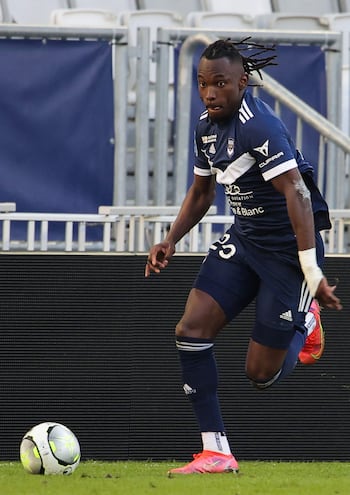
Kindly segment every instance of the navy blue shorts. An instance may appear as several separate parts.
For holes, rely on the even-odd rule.
[[[303,328],[305,315],[311,304],[312,298],[307,288],[297,257],[292,255],[287,259],[275,253],[264,250],[254,245],[242,242],[231,227],[223,237],[212,245],[201,267],[193,286],[211,295],[223,309],[229,322],[255,299],[256,305],[256,317],[254,327],[251,335],[254,341],[273,348],[282,349],[288,348],[290,342],[297,328]],[[315,238],[320,265],[324,255],[323,244],[321,237],[318,233]]]

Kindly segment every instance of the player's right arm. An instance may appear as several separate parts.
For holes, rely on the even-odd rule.
[[[147,277],[153,272],[158,273],[168,265],[168,261],[175,252],[175,247],[178,241],[196,225],[204,216],[213,202],[215,197],[215,177],[212,175],[206,176],[194,175],[193,182],[185,197],[179,212],[164,241],[151,247],[149,253],[145,270],[145,276]]]

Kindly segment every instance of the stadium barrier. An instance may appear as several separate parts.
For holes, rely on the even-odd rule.
[[[147,251],[154,244],[160,242],[175,219],[179,206],[158,207],[154,206],[146,207],[138,206],[130,207],[100,206],[97,214],[22,213],[15,211],[16,207],[15,203],[0,203],[0,216],[1,232],[0,251],[42,251],[80,252],[91,251],[98,252],[141,253]],[[233,215],[217,215],[215,206],[212,206],[205,217],[178,243],[177,252],[182,253],[201,253],[206,252],[208,248],[229,226],[234,220]],[[327,254],[344,254],[349,253],[349,238],[350,210],[329,210],[333,229],[322,233]],[[12,235],[11,224],[25,223],[26,237],[19,239]],[[50,236],[50,225],[62,224],[63,228],[62,239]],[[89,231],[94,231],[93,240],[89,236]]]
[[[21,437],[30,427],[44,421],[56,421],[71,427],[80,441],[83,460],[190,460],[193,453],[201,449],[200,438],[190,404],[182,389],[181,373],[174,340],[174,328],[182,313],[189,289],[203,259],[203,255],[175,255],[162,275],[144,278],[146,255],[111,253],[0,253],[0,323],[1,331],[0,364],[1,382],[0,461],[18,460]],[[350,275],[349,257],[326,257],[325,272],[330,281],[339,278],[337,292],[345,305],[342,312],[324,310],[322,316],[326,337],[325,351],[321,361],[313,366],[298,365],[294,372],[281,383],[264,392],[257,392],[245,377],[244,363],[250,332],[254,322],[254,305],[250,306],[219,335],[215,348],[220,378],[219,394],[229,438],[238,460],[350,461],[350,371],[349,362],[350,340],[348,310],[350,303],[349,279]]]

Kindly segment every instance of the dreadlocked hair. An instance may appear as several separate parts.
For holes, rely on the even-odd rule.
[[[260,70],[268,66],[277,65],[274,61],[276,59],[276,55],[272,55],[265,57],[261,57],[261,55],[267,52],[275,51],[275,45],[267,46],[249,41],[252,37],[248,37],[238,42],[233,41],[229,38],[224,40],[220,39],[214,42],[207,47],[202,54],[200,58],[216,59],[225,57],[233,61],[241,61],[245,72],[249,75],[254,71],[256,71],[262,80],[262,76]]]

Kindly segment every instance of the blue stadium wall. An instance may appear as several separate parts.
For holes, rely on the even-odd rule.
[[[0,307],[1,340],[0,351],[1,397],[0,420],[0,460],[17,460],[22,435],[33,425],[45,421],[58,421],[72,428],[80,440],[83,459],[116,460],[172,459],[185,460],[201,448],[200,439],[189,402],[182,392],[180,372],[173,336],[174,327],[182,312],[189,288],[202,260],[200,256],[176,256],[166,271],[159,276],[143,278],[145,256],[73,254],[1,254],[0,259]],[[323,359],[312,367],[298,365],[293,374],[277,386],[263,393],[256,392],[244,376],[244,362],[254,308],[250,307],[221,333],[217,341],[216,352],[220,375],[220,394],[228,435],[239,460],[350,460],[350,368],[349,364],[350,344],[349,320],[350,292],[349,288],[350,264],[347,257],[329,257],[326,262],[326,272],[330,280],[340,278],[338,292],[344,303],[343,312],[324,311],[323,320],[327,335],[327,344]]]

